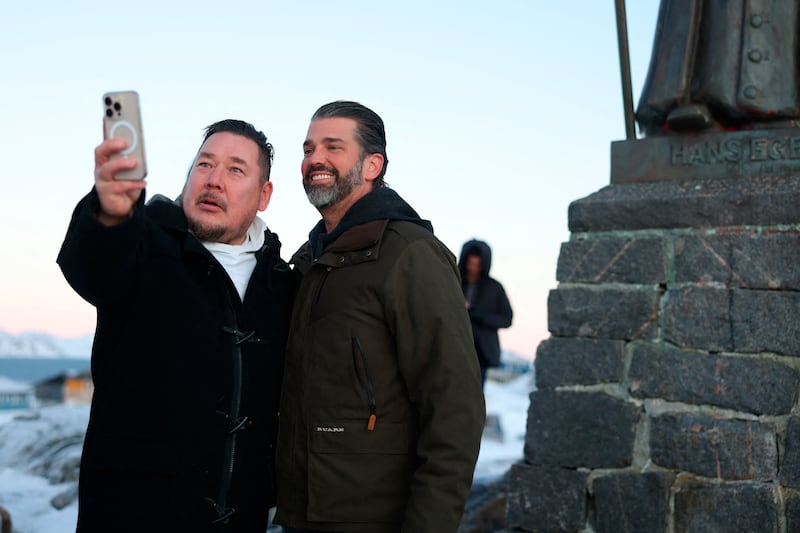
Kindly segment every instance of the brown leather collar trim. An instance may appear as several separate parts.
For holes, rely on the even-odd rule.
[[[383,220],[375,220],[359,225],[353,227],[347,230],[328,247],[324,252],[340,252],[358,250],[371,246],[379,242],[388,224],[389,220],[385,219]]]

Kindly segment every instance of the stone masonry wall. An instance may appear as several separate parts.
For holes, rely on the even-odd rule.
[[[537,390],[531,394],[524,463],[512,467],[507,521],[513,530],[547,532],[787,532],[800,530],[800,180],[776,178],[683,183],[671,182],[610,186],[570,206],[571,239],[562,246],[557,268],[558,285],[548,300],[550,338],[539,346],[535,362]]]

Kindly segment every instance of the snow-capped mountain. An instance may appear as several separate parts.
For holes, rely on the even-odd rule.
[[[93,337],[89,335],[82,337],[66,339],[42,333],[25,333],[14,335],[0,331],[0,358],[77,358],[90,357]]]

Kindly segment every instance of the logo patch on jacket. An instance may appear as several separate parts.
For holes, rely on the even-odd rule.
[[[317,426],[316,429],[317,432],[336,433],[342,433],[345,431],[344,427],[337,427],[321,426]]]

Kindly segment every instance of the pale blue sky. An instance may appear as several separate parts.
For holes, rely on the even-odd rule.
[[[547,333],[546,304],[548,291],[556,286],[555,271],[560,243],[568,239],[567,210],[570,201],[589,195],[609,183],[609,144],[624,134],[613,0],[547,2],[534,0],[377,2],[369,1],[316,2],[230,1],[103,3],[77,0],[73,2],[15,2],[0,6],[0,147],[4,192],[0,197],[0,231],[3,236],[3,274],[0,278],[0,331],[40,331],[75,337],[93,331],[95,310],[72,293],[54,262],[74,205],[92,187],[93,149],[101,140],[101,95],[108,90],[134,89],[140,93],[149,171],[149,192],[177,196],[206,125],[226,117],[248,120],[266,133],[276,148],[273,201],[262,217],[281,237],[286,258],[303,242],[319,215],[305,200],[300,179],[301,146],[312,112],[322,104],[338,99],[357,100],[378,112],[386,122],[389,162],[387,181],[434,225],[437,235],[457,255],[463,242],[475,236],[488,241],[494,252],[493,275],[505,285],[515,311],[515,323],[501,337],[504,347],[530,357]],[[637,99],[647,71],[658,5],[657,0],[628,1],[634,94]]]

